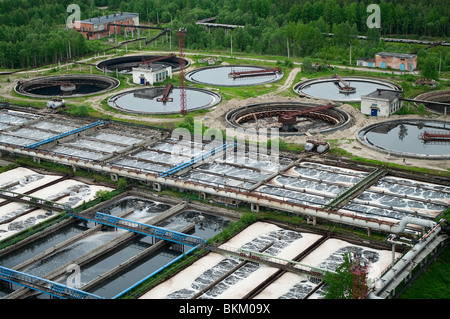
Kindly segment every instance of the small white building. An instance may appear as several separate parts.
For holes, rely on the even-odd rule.
[[[377,90],[369,94],[361,96],[361,113],[367,115],[376,116],[387,117],[394,113],[398,110],[403,106],[403,101],[401,100],[402,94],[400,91],[395,91]]]
[[[358,59],[357,60],[357,66],[368,67],[375,67],[375,59],[373,58],[360,58]]]
[[[137,67],[132,68],[133,83],[137,84],[146,85],[154,85],[154,83],[161,82],[165,81],[168,78],[172,79],[172,67],[162,64],[152,64],[148,65],[142,64]]]

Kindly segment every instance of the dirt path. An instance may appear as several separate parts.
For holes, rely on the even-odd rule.
[[[293,82],[298,73],[301,71],[301,68],[294,68],[290,73],[288,76],[288,77],[284,84],[273,93],[270,94],[278,94],[286,90],[291,88],[293,84]]]

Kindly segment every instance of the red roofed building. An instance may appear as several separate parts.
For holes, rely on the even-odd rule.
[[[132,26],[139,26],[139,14],[133,13],[120,12],[115,14],[78,21],[73,21],[73,27],[79,32],[87,39],[99,39],[104,38],[116,33],[122,33],[125,29],[131,33]],[[112,24],[119,24],[122,26],[112,25]]]

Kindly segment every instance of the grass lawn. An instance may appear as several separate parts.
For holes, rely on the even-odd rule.
[[[450,249],[447,247],[437,259],[431,263],[431,264],[416,280],[400,297],[400,299],[450,299]]]

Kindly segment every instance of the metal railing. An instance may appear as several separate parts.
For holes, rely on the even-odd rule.
[[[80,290],[58,283],[45,279],[31,275],[7,268],[0,266],[0,280],[2,280],[15,284],[50,295],[57,297],[61,299],[103,299],[105,298]]]
[[[32,149],[62,138],[71,135],[78,133],[97,126],[102,125],[108,123],[103,121],[102,121],[99,121],[92,123],[82,127],[66,132],[52,137],[32,144],[28,145],[23,148],[27,149]]]
[[[335,209],[339,208],[339,205],[343,203],[350,198],[368,186],[369,186],[375,181],[387,173],[384,169],[376,169],[367,176],[365,178],[346,190],[324,206],[323,209]]]
[[[208,248],[212,251],[224,254],[232,255],[242,259],[257,263],[265,264],[269,266],[278,268],[282,269],[286,271],[297,273],[303,273],[315,278],[321,279],[328,273],[334,273],[334,271],[313,266],[309,265],[299,262],[283,258],[276,256],[269,255],[262,252],[241,248],[236,248],[222,245],[219,247],[209,246]]]
[[[1,197],[15,201],[20,201],[24,203],[32,206],[43,207],[49,209],[53,209],[61,211],[66,211],[72,210],[70,206],[59,203],[46,199],[40,198],[33,196],[25,194],[19,193],[5,189],[0,188],[0,197]],[[22,199],[26,197],[28,199]]]
[[[172,241],[173,242],[194,247],[201,245],[206,245],[206,240],[202,238],[174,231],[151,225],[145,224],[130,220],[98,212],[91,218],[86,216],[77,214],[70,212],[70,214],[75,217],[84,219],[102,224],[108,226],[120,228],[145,235],[155,237],[164,240]]]

